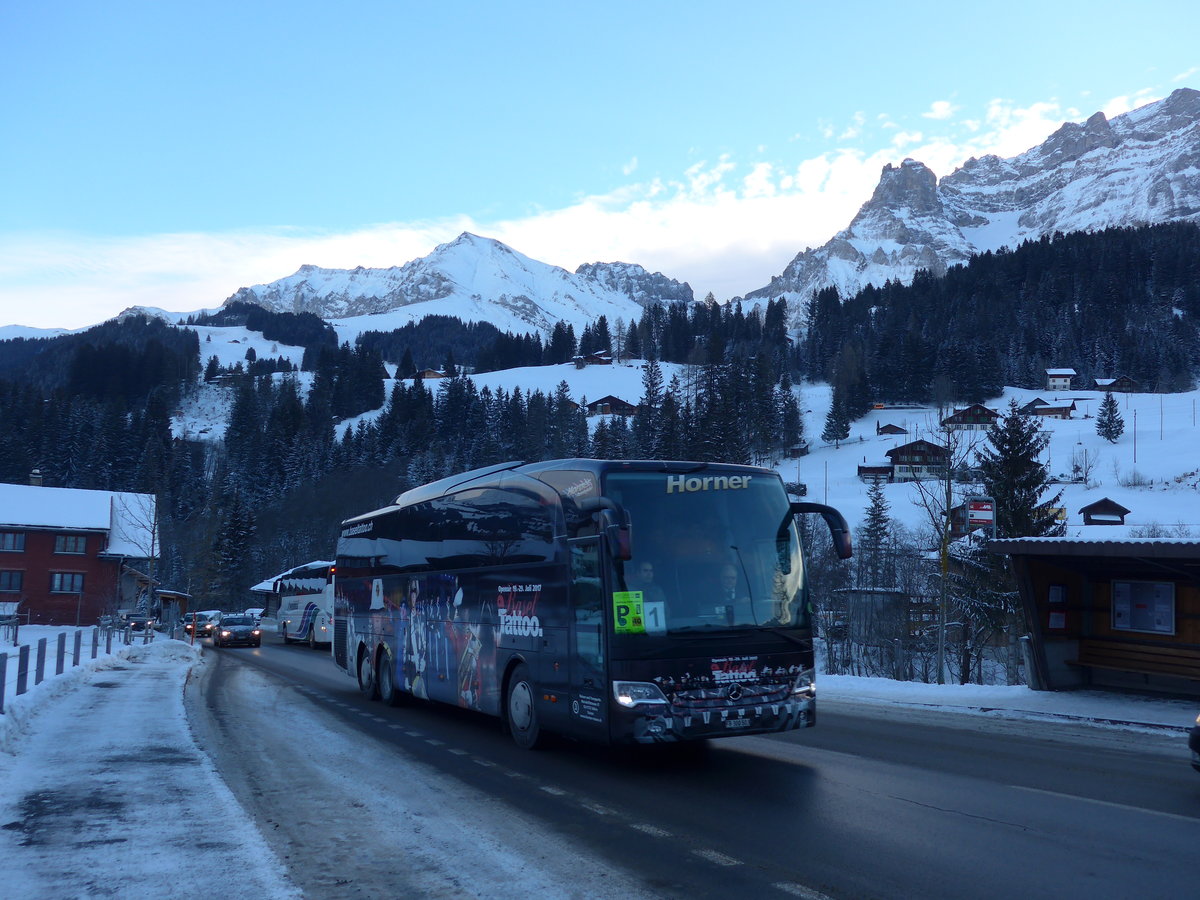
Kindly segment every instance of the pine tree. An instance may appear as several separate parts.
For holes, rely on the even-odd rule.
[[[885,582],[893,580],[890,572],[892,568],[887,557],[891,522],[888,503],[881,482],[875,481],[869,489],[866,519],[859,534],[855,555],[858,572],[858,586],[880,588],[891,586]]]
[[[1119,412],[1118,405],[1111,391],[1107,391],[1102,402],[1097,418],[1096,429],[1097,434],[1110,442],[1115,443],[1124,432],[1124,422]]]
[[[848,438],[850,431],[849,418],[846,412],[844,402],[835,393],[834,399],[829,412],[826,417],[825,426],[821,436],[822,440],[828,443],[834,443],[836,448],[840,446],[840,442]]]
[[[1020,413],[1015,399],[1010,402],[1008,413],[991,426],[987,434],[990,445],[979,452],[981,479],[987,493],[995,499],[997,533],[998,537],[1035,537],[1062,534],[1063,527],[1056,518],[1055,509],[1063,496],[1061,490],[1048,500],[1042,497],[1049,486],[1047,469],[1037,459],[1049,442],[1049,435],[1040,433],[1033,418]]]

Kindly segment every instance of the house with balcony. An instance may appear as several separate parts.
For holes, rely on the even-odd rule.
[[[999,420],[1001,414],[980,404],[973,404],[963,409],[955,411],[941,420],[942,427],[955,430],[965,430],[986,431]]]
[[[944,476],[950,461],[950,451],[946,447],[921,439],[890,450],[885,454],[892,468],[892,481],[898,482],[940,478]]]

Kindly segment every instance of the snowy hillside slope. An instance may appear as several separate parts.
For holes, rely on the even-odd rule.
[[[1052,437],[1044,461],[1052,474],[1070,479],[1074,460],[1084,454],[1090,458],[1090,477],[1087,484],[1061,484],[1069,534],[1119,538],[1136,529],[1156,525],[1168,531],[1183,529],[1200,538],[1200,461],[1194,451],[1200,439],[1200,393],[1117,395],[1126,431],[1114,445],[1095,433],[1095,417],[1104,394],[1094,391],[1058,393],[1007,388],[1003,396],[985,404],[1003,415],[1011,398],[1023,405],[1038,395],[1049,402],[1069,398],[1077,404],[1074,420],[1043,420],[1040,425]],[[851,425],[851,437],[836,448],[818,441],[831,401],[831,388],[825,384],[806,384],[795,387],[812,451],[800,460],[779,462],[777,469],[786,481],[806,482],[810,499],[829,503],[842,511],[855,528],[866,518],[868,486],[856,476],[859,464],[884,462],[887,451],[915,439],[939,440],[937,411],[931,408],[875,409]],[[569,364],[508,370],[473,376],[477,387],[553,394],[564,380],[574,401],[595,400],[610,394],[635,404],[642,396],[642,366],[637,364],[578,368]],[[184,403],[173,421],[176,436],[215,441],[223,437],[231,396],[226,389],[206,385]],[[884,486],[892,517],[917,533],[929,526],[914,485],[896,483]],[[1079,509],[1106,496],[1131,510],[1124,526],[1083,526]],[[378,409],[338,424],[338,434],[380,415]],[[878,436],[876,425],[894,424],[908,431],[906,436]],[[687,367],[660,363],[665,383]],[[230,354],[243,345],[227,334],[224,347]],[[311,375],[298,373],[302,394],[308,391]],[[202,347],[223,346],[216,341],[203,342]]]
[[[488,321],[501,330],[520,334],[537,330],[547,337],[559,320],[573,325],[577,333],[604,314],[610,322],[638,320],[645,304],[657,300],[692,299],[690,287],[629,264],[592,264],[575,273],[531,259],[497,241],[463,232],[455,241],[438,246],[430,255],[393,268],[340,270],[304,265],[293,275],[268,284],[240,289],[225,302],[245,301],[283,312],[310,312],[335,323],[344,341],[366,330],[391,330],[430,315],[454,316],[466,321]]]
[[[1164,99],[1110,120],[1098,112],[1082,124],[1066,123],[1041,144],[1009,160],[991,156],[973,159],[940,180],[922,163],[908,158],[898,166],[885,165],[877,189],[846,228],[820,248],[805,248],[768,285],[745,294],[746,300],[786,297],[794,312],[793,327],[799,327],[803,304],[815,290],[834,285],[843,296],[851,296],[867,284],[881,285],[888,279],[907,282],[923,267],[939,274],[976,253],[1019,245],[1022,241],[1047,234],[1179,221],[1200,221],[1200,92],[1181,88]]]

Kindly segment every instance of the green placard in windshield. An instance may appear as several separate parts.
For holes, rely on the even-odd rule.
[[[618,634],[629,633],[642,633],[646,632],[643,605],[643,592],[639,591],[613,592],[614,632]]]

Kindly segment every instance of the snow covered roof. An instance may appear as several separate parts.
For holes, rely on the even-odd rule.
[[[1044,556],[1106,556],[1127,557],[1135,554],[1143,558],[1200,558],[1200,540],[1193,538],[1134,538],[1114,539],[1106,537],[1098,537],[1093,539],[1050,537],[1027,537],[992,540],[987,546],[991,552],[1015,555]]]
[[[1048,376],[1061,377],[1072,377],[1077,374],[1075,370],[1071,368],[1049,368],[1045,370]]]
[[[109,536],[105,555],[120,555],[144,558],[157,555],[156,526],[156,498],[150,494],[89,490],[13,484],[0,484],[0,527],[104,532]]]
[[[317,560],[296,566],[263,580],[250,588],[251,593],[275,593],[278,580],[292,576],[312,575],[324,578],[327,569],[335,563],[331,560]]]

